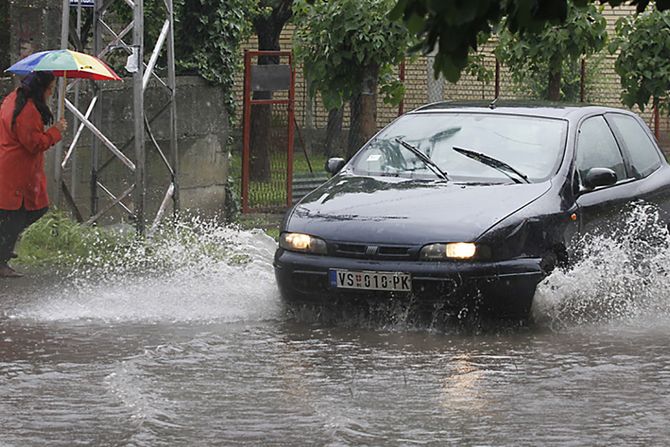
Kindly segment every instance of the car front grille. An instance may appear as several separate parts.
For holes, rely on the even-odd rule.
[[[409,260],[416,256],[415,250],[407,246],[394,246],[366,244],[338,243],[333,243],[331,253],[333,256],[366,259]]]

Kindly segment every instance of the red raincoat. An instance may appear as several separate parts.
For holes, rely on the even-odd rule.
[[[17,93],[15,91],[5,98],[0,107],[0,209],[7,210],[15,210],[20,209],[22,205],[29,211],[47,207],[49,203],[46,186],[46,176],[44,170],[44,158],[43,153],[62,138],[61,134],[57,128],[52,127],[45,131],[43,122],[40,114],[32,100],[28,101],[16,120],[15,126],[12,130],[12,117],[14,112]]]

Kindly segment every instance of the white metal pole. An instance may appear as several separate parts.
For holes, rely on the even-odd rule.
[[[167,0],[166,5],[168,8],[168,18],[170,22],[170,31],[167,42],[168,64],[168,83],[171,94],[170,115],[170,150],[173,173],[172,181],[174,186],[172,195],[173,201],[173,212],[175,216],[179,212],[180,206],[180,164],[177,137],[177,102],[176,93],[177,87],[176,82],[175,59],[174,26],[174,9],[173,0]]]
[[[441,73],[436,80],[435,78],[434,67],[436,56],[438,50],[437,45],[434,50],[427,56],[427,99],[428,103],[440,102],[444,100],[444,92],[445,80]]]
[[[55,150],[54,175],[56,187],[54,201],[56,207],[59,207],[61,203],[62,173],[61,165],[63,153],[63,142],[56,143]],[[62,5],[61,44],[60,49],[68,49],[69,25],[69,0],[63,0]],[[66,92],[66,84],[65,80],[60,78],[58,87],[59,95],[57,115],[57,121],[63,117],[65,112],[64,107],[64,99]]]
[[[135,162],[135,183],[136,187],[134,193],[134,211],[136,218],[136,227],[139,234],[144,234],[145,230],[146,179],[145,178],[145,167],[144,108],[144,95],[143,82],[144,66],[143,62],[144,52],[144,40],[143,36],[144,26],[144,0],[134,0],[133,50],[136,58],[136,63],[137,69],[133,76],[134,112],[134,142],[136,159]]]
[[[78,187],[77,164],[77,156],[76,152],[72,152],[71,157],[71,167],[70,176],[71,180],[70,185],[70,193],[76,204],[76,196]],[[82,41],[81,29],[82,27],[82,2],[80,1],[77,7],[77,36],[80,42]],[[80,101],[80,83],[76,82],[74,89],[74,93],[75,97],[74,102],[75,107],[78,108]],[[73,129],[78,126],[78,122],[75,119],[72,124]],[[78,51],[83,51],[83,48],[78,48]]]

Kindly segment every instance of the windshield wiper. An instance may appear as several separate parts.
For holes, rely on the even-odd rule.
[[[511,179],[516,183],[522,183],[521,179],[526,183],[531,183],[527,176],[506,163],[482,153],[468,149],[453,146],[453,150],[465,156],[475,160],[481,163],[497,170],[501,172]],[[511,172],[517,177],[510,175],[510,172]]]
[[[395,138],[395,141],[400,144],[415,155],[428,167],[439,177],[445,180],[449,181],[449,178],[446,172],[442,170],[439,166],[426,155],[414,146],[406,142],[400,138]]]

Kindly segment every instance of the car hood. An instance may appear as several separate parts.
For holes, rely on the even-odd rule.
[[[288,217],[284,227],[286,231],[306,233],[333,241],[384,243],[405,245],[424,244],[432,242],[474,241],[499,221],[522,208],[550,189],[550,182],[531,184],[509,184],[471,185],[441,182],[426,182],[393,178],[377,178],[340,175],[318,188],[303,199]]]

